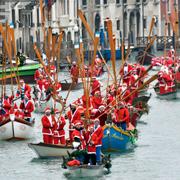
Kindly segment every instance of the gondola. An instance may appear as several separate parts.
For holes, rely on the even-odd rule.
[[[160,94],[159,89],[159,83],[156,83],[155,87],[154,85],[154,91],[155,91],[158,98],[160,99],[164,99],[169,100],[178,98],[177,97],[177,91],[176,86],[173,90],[173,91],[162,94]]]
[[[73,151],[72,146],[56,145],[50,144],[46,144],[39,142],[41,143],[29,143],[28,146],[36,153],[39,158],[53,158],[51,157],[56,158],[61,157],[67,155],[67,151],[71,153]]]
[[[22,119],[16,119],[18,118],[13,119],[8,118],[0,123],[0,139],[3,140],[23,140],[27,139],[32,138],[34,125],[34,119],[32,122],[28,122]]]

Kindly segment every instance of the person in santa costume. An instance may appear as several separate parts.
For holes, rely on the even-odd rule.
[[[83,129],[81,120],[76,120],[76,122],[74,124],[74,128],[75,128],[72,134],[73,142],[79,142],[79,146],[76,148],[79,150],[85,150],[86,146],[86,143],[83,131],[82,131]]]
[[[91,124],[88,128],[88,132],[86,134],[87,151],[87,154],[85,158],[84,164],[88,164],[91,163],[91,165],[96,165],[96,146],[98,143],[98,138],[96,134],[95,132],[94,134],[94,126],[92,125]]]
[[[30,94],[31,92],[31,87],[27,84],[25,83],[23,79],[22,79],[18,82],[20,82],[20,85],[17,91],[16,96],[17,97],[21,97],[21,100],[23,100],[25,94]]]
[[[70,72],[72,80],[73,83],[77,84],[78,82],[79,73],[79,69],[75,61],[72,62],[72,68],[71,66]]]
[[[130,80],[130,76],[133,68],[132,65],[131,65],[126,62],[125,62],[123,67],[120,71],[120,74],[122,78],[123,82],[124,83],[126,83],[129,87]]]
[[[42,68],[38,68],[35,72],[34,76],[34,80],[37,82],[40,78],[40,76],[43,76],[43,72]]]
[[[101,93],[101,89],[99,88],[101,88],[101,84],[100,83],[96,78],[97,77],[92,77],[92,82],[91,86],[92,90],[91,88],[91,94],[94,95],[96,91],[100,91]]]
[[[114,122],[117,126],[123,128],[121,129],[126,130],[127,126],[128,127],[130,120],[130,116],[129,112],[127,108],[123,102],[119,102],[118,105],[119,106],[115,109],[114,114],[114,118],[113,116]]]
[[[96,160],[99,165],[101,161],[101,149],[102,145],[103,131],[101,124],[100,126],[100,121],[99,119],[95,119],[94,124],[94,135],[95,133],[97,137],[96,140],[97,140],[96,147]]]
[[[98,109],[100,105],[101,106],[103,103],[102,97],[100,91],[96,91],[94,95],[94,96],[91,97],[91,99],[92,105],[94,109]]]
[[[29,122],[31,122],[32,118],[31,112],[32,113],[34,110],[34,105],[32,101],[31,100],[31,96],[27,93],[26,93],[23,100],[21,101],[20,108],[24,114],[24,119]]]
[[[92,116],[91,117],[93,121],[98,118],[100,122],[100,125],[103,127],[104,126],[107,119],[107,114],[106,109],[104,105],[101,105],[101,107],[100,105],[98,109],[93,109],[91,114]]]
[[[52,114],[51,116],[51,111],[49,107],[48,106],[45,110],[45,114],[42,118],[41,120],[42,124],[43,129],[42,127],[43,140],[45,144],[53,144],[53,136],[55,129],[56,131],[57,125],[57,124],[54,116]]]
[[[64,129],[65,123],[66,125],[65,119],[62,115],[61,117],[60,111],[57,109],[55,109],[54,113],[57,126],[56,130],[54,132],[54,137],[53,135],[54,140],[54,144],[61,144],[65,145],[66,144],[65,137],[65,133]]]

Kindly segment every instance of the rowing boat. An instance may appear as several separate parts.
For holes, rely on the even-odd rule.
[[[169,100],[178,98],[177,97],[177,92],[176,87],[172,90],[174,91],[163,93],[164,94],[160,94],[159,87],[159,83],[157,83],[154,87],[154,91],[155,91],[158,98],[160,99],[164,99]]]
[[[73,151],[72,146],[57,145],[41,143],[41,142],[39,143],[29,143],[28,146],[36,153],[39,158],[53,158],[51,157],[56,158],[61,157],[67,155],[67,150],[70,154]]]
[[[102,140],[102,151],[105,152],[120,152],[126,150],[132,149],[134,146],[133,140],[132,142],[133,137],[128,131],[124,131],[124,130],[114,125],[112,125],[108,124],[103,127],[104,132],[104,136]]]
[[[18,119],[16,118],[13,120],[12,120],[9,118],[0,123],[0,139],[3,140],[9,140],[13,139],[18,140],[23,140],[27,139],[32,138],[33,133],[34,121],[32,122],[28,122],[22,119]]]

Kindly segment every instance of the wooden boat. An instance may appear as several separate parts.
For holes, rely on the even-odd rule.
[[[133,142],[132,141],[133,136],[127,131],[121,130],[123,129],[116,127],[118,126],[112,125],[105,125],[103,128],[104,132],[104,136],[102,142],[102,151],[105,152],[120,152],[126,150],[132,149],[134,146]]]
[[[18,74],[20,78],[24,79],[26,83],[27,81],[29,84],[34,83],[35,83],[34,76],[36,70],[40,67],[41,67],[41,64],[37,63],[33,64],[29,64],[22,66],[18,67],[18,73],[17,70],[16,66],[15,68],[11,70],[11,68],[10,67],[6,69],[6,73],[5,77],[6,79],[6,83],[9,84],[11,83],[11,78],[10,74],[11,72],[14,73],[14,71],[16,75]],[[3,78],[2,71],[2,67],[0,70],[0,81],[2,81],[2,76]],[[16,78],[13,78],[14,82],[16,82],[15,79]],[[15,77],[15,75],[12,76]]]
[[[33,134],[33,131],[34,121],[31,123],[24,120],[15,118],[16,119],[12,120],[9,118],[8,119],[1,122],[0,125],[0,139],[3,140],[12,140],[10,139],[22,140],[31,138]]]
[[[71,153],[73,151],[72,146],[57,145],[49,144],[45,144],[40,142],[40,143],[35,144],[33,143],[29,143],[28,146],[36,153],[39,158],[44,158],[61,157],[67,155],[67,151]]]
[[[103,176],[105,171],[103,165],[82,165],[78,166],[72,166],[74,167],[67,166],[68,172],[65,173],[65,177],[66,176],[69,178],[86,178],[101,177]]]
[[[145,65],[150,65],[151,64],[152,58],[156,57],[154,55],[147,52],[144,54],[144,51],[139,51],[138,54],[135,59],[136,59],[136,62],[137,60],[140,64]]]
[[[177,88],[180,88],[180,70],[176,72],[175,75],[175,79]]]
[[[154,86],[154,89],[158,98],[160,99],[164,99],[169,100],[178,98],[177,97],[177,93],[176,86],[172,92],[168,92],[163,94],[160,94],[159,89],[159,83],[155,83],[157,84]]]
[[[72,85],[72,82],[67,82],[65,79],[64,81],[66,82],[61,82],[62,88],[62,90],[66,91],[64,90],[69,90],[71,86],[71,90],[77,90],[82,88],[83,87],[83,83],[81,82],[79,82],[76,84],[73,83]]]

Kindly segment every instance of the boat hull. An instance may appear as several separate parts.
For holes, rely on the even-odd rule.
[[[67,82],[61,82],[62,90],[65,90],[63,91],[68,90],[71,88],[71,90],[77,90],[82,88],[83,86],[82,82],[75,84],[74,84]]]
[[[30,123],[23,120],[16,120],[12,121],[10,120],[6,120],[6,121],[0,124],[0,139],[3,140],[10,140],[12,139],[23,140],[32,138],[33,132],[33,123]]]
[[[159,84],[157,83],[154,88],[154,92],[155,91],[158,98],[164,100],[162,99],[167,100],[176,99],[177,97],[177,93],[176,86],[174,90],[174,91],[162,94],[160,94],[159,88]]]
[[[105,152],[120,152],[126,150],[132,149],[134,145],[133,144],[131,140],[131,136],[127,131],[123,131],[123,130],[114,125],[105,125],[103,128],[104,132],[104,136],[102,142],[102,151]]]
[[[36,144],[30,143],[27,145],[36,153],[39,158],[53,158],[51,157],[55,158],[62,157],[67,155],[67,151],[69,151],[71,154],[73,150],[71,146],[55,145],[40,143]]]
[[[91,178],[96,177],[100,177],[104,175],[104,170],[103,165],[93,165],[95,166],[91,165],[92,166],[88,165],[90,166],[86,165],[80,165],[82,166],[70,167],[68,165],[68,173],[66,174],[68,177],[77,178],[87,178],[87,177]]]
[[[11,78],[10,76],[11,72],[16,74],[17,75],[21,78],[23,79],[30,84],[33,83],[35,83],[34,76],[36,70],[40,67],[42,66],[39,64],[32,64],[30,65],[26,65],[19,67],[18,68],[18,74],[17,72],[17,68],[13,68],[15,69],[11,71],[11,69],[10,68],[6,69],[6,76],[9,78],[6,78],[6,84],[10,84],[11,82]],[[0,70],[0,81],[2,81],[2,70]],[[13,77],[13,82],[16,83],[16,80],[14,76]]]

